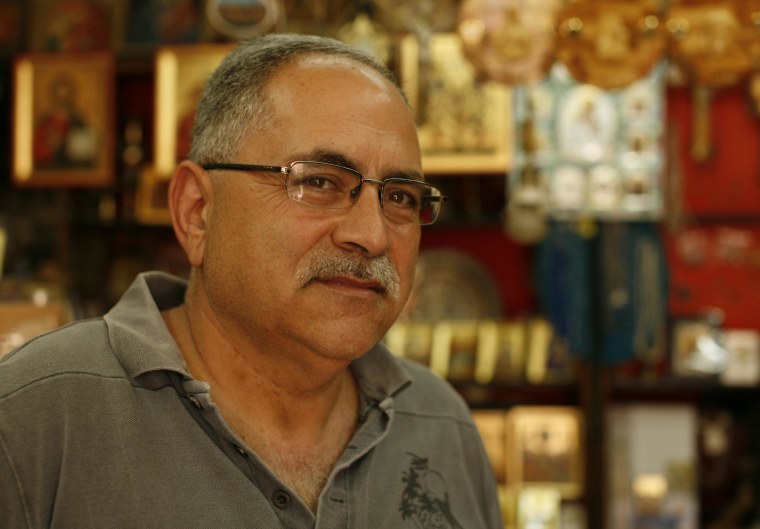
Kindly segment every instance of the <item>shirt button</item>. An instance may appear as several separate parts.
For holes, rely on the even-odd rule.
[[[276,491],[273,497],[273,501],[275,506],[280,509],[286,509],[290,505],[291,501],[291,497],[287,492],[283,491]]]

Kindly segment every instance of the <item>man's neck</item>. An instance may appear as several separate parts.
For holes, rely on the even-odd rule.
[[[350,440],[357,425],[360,408],[358,386],[348,366],[325,366],[317,361],[295,366],[253,352],[249,357],[246,352],[232,347],[218,332],[217,328],[196,320],[184,305],[163,313],[164,319],[180,350],[193,377],[208,383],[215,403],[230,426],[253,451],[286,483],[293,489],[312,511],[316,511],[319,495],[334,465]]]
[[[224,412],[258,417],[272,427],[292,435],[293,430],[311,430],[318,437],[317,430],[329,423],[332,414],[345,411],[346,400],[357,402],[357,388],[346,362],[316,358],[294,357],[279,351],[272,353],[255,348],[233,346],[215,325],[211,325],[202,315],[189,310],[184,305],[164,313],[164,319],[178,346],[193,377],[206,382],[211,386],[215,400],[224,399],[233,409],[225,410],[221,402],[217,403]]]

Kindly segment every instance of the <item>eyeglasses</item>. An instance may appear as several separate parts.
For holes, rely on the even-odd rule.
[[[428,183],[412,179],[392,177],[382,180],[364,178],[359,172],[349,168],[324,162],[296,161],[287,166],[252,165],[232,163],[210,163],[202,165],[203,169],[208,170],[260,171],[284,174],[287,194],[290,199],[319,209],[347,209],[355,203],[365,182],[370,182],[378,185],[378,195],[383,212],[388,219],[400,224],[417,222],[421,225],[428,225],[434,223],[440,212],[442,205],[447,199],[438,188]]]

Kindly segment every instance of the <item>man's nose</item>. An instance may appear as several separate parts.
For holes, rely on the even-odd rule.
[[[382,208],[380,196],[382,182],[377,180],[365,179],[353,204],[340,219],[333,236],[337,245],[350,248],[353,252],[358,248],[364,254],[368,256],[382,255],[387,251],[390,245],[390,234],[387,219]]]

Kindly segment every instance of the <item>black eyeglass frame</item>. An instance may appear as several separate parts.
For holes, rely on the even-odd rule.
[[[288,166],[264,165],[233,163],[211,163],[201,164],[202,168],[207,171],[212,170],[223,170],[246,171],[254,172],[259,171],[284,174],[286,178],[285,183],[286,190],[288,186],[288,178],[292,171],[292,166],[299,163],[306,163],[323,165],[337,168],[348,171],[357,175],[359,182],[357,187],[358,191],[353,196],[352,205],[357,200],[360,189],[364,182],[375,183],[378,187],[378,194],[381,206],[383,208],[383,195],[384,187],[387,182],[404,182],[416,184],[423,184],[437,190],[440,196],[426,196],[425,199],[429,201],[440,202],[441,205],[448,200],[447,196],[443,195],[439,189],[431,184],[419,180],[395,177],[392,177],[385,180],[381,180],[365,178],[361,173],[351,168],[327,162],[307,160],[296,160]],[[428,222],[422,222],[420,218],[420,225],[431,225],[436,221],[440,213],[441,206],[439,206],[434,218]]]

